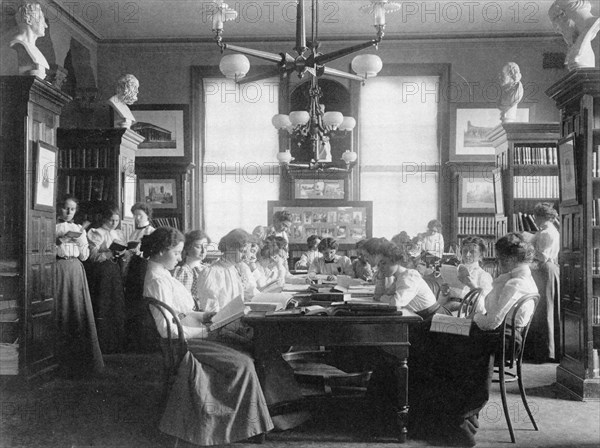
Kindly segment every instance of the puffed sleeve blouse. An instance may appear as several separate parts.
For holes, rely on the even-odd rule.
[[[70,231],[82,233],[76,240],[64,242],[57,246],[57,256],[61,258],[67,258],[76,257],[83,261],[84,261],[89,257],[90,253],[88,241],[86,234],[82,226],[71,222],[61,222],[56,224],[56,234],[57,238],[60,238]]]
[[[392,277],[388,278],[378,276],[376,279],[376,289],[384,293],[382,295],[376,294],[377,300],[394,305],[399,309],[406,308],[414,312],[418,312],[429,308],[436,304],[436,300],[435,296],[427,284],[416,270],[410,269],[406,269],[403,271],[397,271]]]
[[[113,255],[111,250],[109,248],[113,241],[117,241],[124,245],[124,239],[120,230],[109,230],[104,227],[94,229],[90,229],[88,232],[88,239],[91,245],[90,250],[90,260],[96,262],[102,262],[111,259]]]

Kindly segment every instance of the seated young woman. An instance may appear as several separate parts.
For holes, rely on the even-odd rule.
[[[491,292],[485,297],[485,313],[475,312],[472,316],[473,322],[470,337],[439,333],[430,333],[428,340],[430,344],[427,351],[429,368],[410,395],[419,398],[411,402],[411,420],[425,437],[442,439],[445,443],[464,446],[475,446],[475,436],[478,426],[477,415],[488,401],[494,362],[494,354],[504,341],[504,335],[500,335],[497,331],[512,306],[524,295],[538,292],[528,264],[532,254],[531,246],[519,234],[509,233],[497,241],[495,246],[501,275],[494,280]],[[530,302],[521,308],[512,325],[519,327],[526,325],[532,317],[535,306]]]
[[[337,241],[333,238],[328,237],[321,240],[318,246],[318,251],[324,255],[320,258],[314,259],[308,270],[308,279],[315,279],[319,275],[326,275],[327,281],[335,281],[338,275],[346,275],[354,278],[354,273],[351,260],[347,257],[342,255],[336,255],[339,246]]]
[[[172,272],[173,277],[180,281],[192,295],[197,305],[198,311],[200,308],[198,303],[200,299],[195,295],[197,292],[197,283],[200,272],[207,267],[203,262],[206,256],[208,244],[210,244],[210,239],[203,230],[194,230],[185,234],[185,239],[182,256],[183,260]]]
[[[282,237],[271,235],[266,238],[260,252],[257,269],[261,272],[262,276],[261,280],[258,285],[260,289],[272,287],[276,287],[280,288],[284,286],[289,273],[287,266],[288,252],[288,242]]]
[[[203,446],[225,444],[253,437],[271,430],[273,426],[262,390],[251,357],[226,345],[204,339],[208,333],[206,327],[214,313],[194,311],[194,301],[189,291],[169,273],[181,260],[181,252],[183,248],[183,236],[177,229],[162,227],[151,234],[143,237],[141,249],[145,257],[150,257],[144,283],[144,295],[161,301],[173,308],[182,324],[189,350],[182,362],[175,382],[170,392],[167,404],[159,426],[161,431],[194,444]],[[165,320],[161,313],[153,308],[152,313],[161,337],[167,337]],[[177,328],[171,337],[177,337]]]
[[[458,280],[469,289],[481,288],[482,292],[475,311],[481,313],[485,312],[484,299],[492,289],[493,280],[491,275],[483,269],[480,265],[486,250],[486,245],[482,238],[475,236],[468,236],[462,242],[460,252],[462,261],[458,268]],[[462,299],[467,291],[456,291],[443,284],[439,302],[451,311],[457,311],[460,307]]]
[[[247,300],[252,297],[247,294],[250,283],[254,279],[247,264],[242,261],[252,244],[256,241],[253,236],[241,229],[235,229],[221,239],[218,246],[223,255],[220,259],[201,272],[198,281],[198,293],[201,309],[217,311],[237,297]],[[264,363],[264,392],[267,404],[271,405],[299,399],[303,396],[294,378],[292,370],[282,357],[277,357]],[[208,336],[209,339],[233,346],[241,350],[248,351],[252,349],[252,335],[250,329],[238,321],[211,332]],[[276,429],[283,430],[297,426],[310,418],[309,413],[300,411],[271,416]]]

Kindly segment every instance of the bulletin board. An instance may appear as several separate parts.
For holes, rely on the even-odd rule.
[[[322,238],[331,237],[336,239],[341,249],[353,249],[357,241],[372,237],[372,201],[317,200],[298,200],[296,201],[268,201],[268,210],[269,224],[272,224],[272,217],[275,212],[284,210],[290,212],[292,216],[292,223],[289,233],[289,245],[305,245],[308,237],[315,234]]]

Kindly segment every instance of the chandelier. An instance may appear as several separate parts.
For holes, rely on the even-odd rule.
[[[230,50],[240,54],[226,55],[222,59],[219,67],[225,76],[239,82],[249,82],[274,76],[287,77],[294,72],[301,78],[310,74],[309,103],[308,110],[293,111],[288,114],[278,114],[273,117],[272,123],[276,129],[287,131],[294,139],[300,148],[307,140],[311,149],[311,161],[307,164],[291,164],[294,159],[289,149],[278,153],[277,158],[282,165],[314,169],[322,169],[332,162],[330,139],[335,132],[351,132],[357,123],[355,119],[334,111],[326,111],[321,101],[323,94],[317,80],[324,75],[358,81],[364,83],[367,78],[376,76],[382,67],[382,61],[378,56],[369,54],[358,55],[353,60],[351,66],[355,74],[327,67],[325,64],[345,56],[373,46],[377,48],[384,35],[386,13],[400,10],[400,5],[388,0],[371,0],[369,4],[362,6],[360,10],[373,16],[376,38],[356,45],[326,53],[319,53],[318,27],[319,23],[319,9],[318,0],[312,0],[311,29],[310,40],[307,40],[305,22],[305,0],[297,0],[295,48],[296,58],[287,53],[276,54],[229,44],[223,42],[223,22],[237,19],[238,13],[220,0],[215,2],[212,14],[212,27],[215,34],[215,40],[222,52]],[[253,77],[245,77],[251,65],[245,55],[276,63],[275,67],[269,71]],[[348,170],[357,159],[357,154],[349,148],[343,153],[342,158]]]

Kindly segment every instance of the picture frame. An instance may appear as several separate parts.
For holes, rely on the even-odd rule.
[[[33,208],[36,210],[54,212],[56,206],[57,160],[58,148],[43,141],[37,141],[35,147],[34,185],[33,186]]]
[[[145,202],[152,206],[153,209],[177,209],[177,183],[176,179],[139,179],[139,196],[141,202]]]
[[[449,161],[454,162],[495,162],[495,149],[491,141],[487,139],[487,134],[501,124],[500,112],[496,104],[490,103],[450,103],[450,152]],[[529,122],[532,106],[520,104],[517,110],[516,122]]]
[[[294,199],[302,199],[325,200],[330,199],[335,200],[345,199],[346,194],[345,183],[345,179],[310,179],[298,178],[294,180]]]
[[[471,172],[459,174],[459,187],[458,212],[463,213],[496,213],[497,205],[495,194],[495,175],[483,172]]]
[[[494,178],[493,180],[494,186],[495,210],[497,214],[504,215],[504,201],[502,179],[502,170],[499,168],[497,168],[492,171]]]
[[[162,163],[191,161],[191,134],[189,120],[189,106],[185,104],[135,104],[129,106],[136,120],[130,128],[146,139],[140,144],[136,153],[136,160]]]
[[[559,184],[560,186],[560,203],[565,206],[578,204],[577,185],[577,173],[575,157],[575,152],[576,148],[575,141],[575,133],[571,133],[558,141]]]
[[[131,211],[132,206],[136,203],[136,190],[137,178],[136,174],[124,172],[122,173],[123,179],[123,209],[122,214],[123,218],[134,218],[133,214]]]

